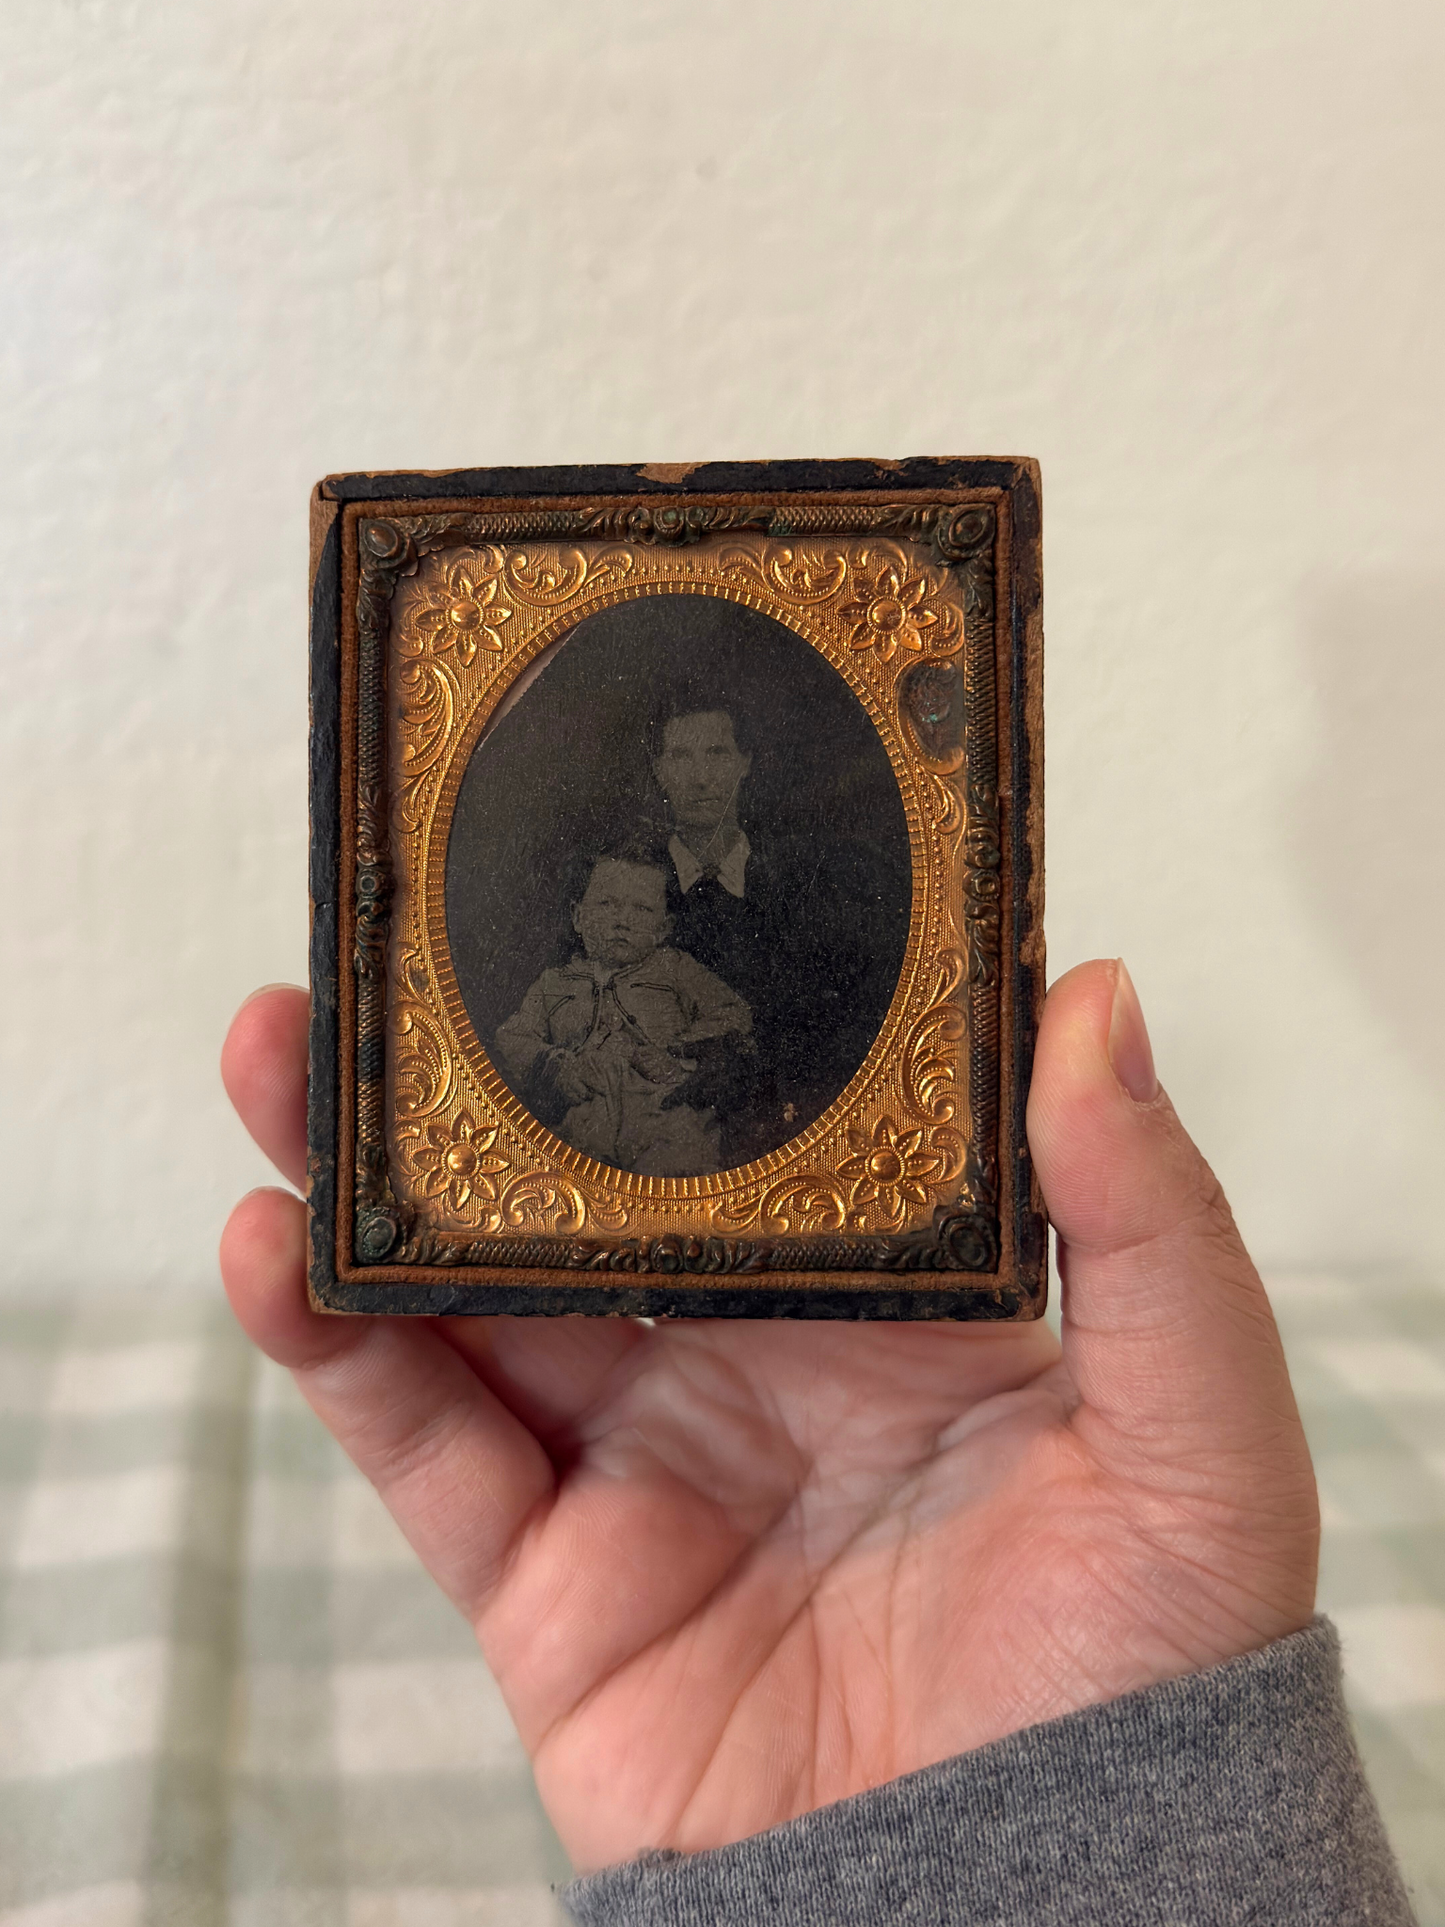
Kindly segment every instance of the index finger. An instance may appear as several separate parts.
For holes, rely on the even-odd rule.
[[[273,985],[254,993],[237,1011],[220,1055],[223,1082],[236,1111],[258,1146],[297,1189],[305,1189],[306,1159],[307,1036],[309,1017],[308,992],[295,986]]]

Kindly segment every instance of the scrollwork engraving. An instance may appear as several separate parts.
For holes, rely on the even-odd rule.
[[[561,609],[574,599],[586,588],[594,589],[618,582],[631,573],[634,565],[633,557],[625,550],[606,551],[592,558],[575,549],[553,562],[537,559],[522,550],[508,554],[505,566],[510,591],[519,599],[538,609]]]
[[[902,1049],[903,1090],[908,1108],[915,1117],[933,1122],[950,1122],[958,1113],[958,1045],[967,1038],[967,1022],[958,994],[964,979],[964,961],[956,952],[949,951],[938,960],[933,998],[908,1030]]]

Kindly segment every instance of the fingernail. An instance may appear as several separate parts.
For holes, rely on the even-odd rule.
[[[304,993],[306,987],[282,981],[277,981],[262,986],[248,994],[243,1001],[242,1008],[259,998],[278,990],[300,990]]]
[[[1140,1003],[1125,964],[1121,959],[1116,961],[1116,978],[1108,1042],[1108,1048],[1111,1065],[1121,1085],[1136,1103],[1149,1103],[1158,1095],[1159,1085],[1155,1072],[1151,1046]]]

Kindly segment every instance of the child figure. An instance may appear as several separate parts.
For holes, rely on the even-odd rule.
[[[537,1112],[566,1106],[557,1135],[603,1163],[637,1173],[665,1176],[699,1176],[721,1169],[721,1129],[714,1110],[687,1105],[674,1095],[699,1064],[688,1049],[730,1036],[744,1050],[753,1024],[747,1004],[690,955],[667,946],[666,876],[659,864],[605,855],[594,864],[583,896],[573,909],[573,925],[581,940],[584,955],[541,974],[517,1011],[496,1032],[497,1057],[513,1086]]]

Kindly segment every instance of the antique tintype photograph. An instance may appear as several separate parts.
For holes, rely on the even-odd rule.
[[[1037,490],[1029,463],[926,461],[333,478],[316,495],[313,790],[314,970],[336,993],[318,1001],[312,1056],[335,1069],[312,1105],[312,1293],[332,1309],[894,1317],[1032,1317],[1043,1307],[1043,1226],[1022,1141],[1021,1104],[1042,974]]]
[[[747,1164],[782,1145],[821,1117],[863,1065],[896,992],[907,944],[913,887],[903,798],[879,733],[848,684],[817,651],[770,615],[717,597],[676,592],[627,602],[582,620],[473,751],[453,813],[445,877],[451,961],[472,1026],[510,1090],[566,1143],[611,1167],[658,1176],[696,1177]]]

